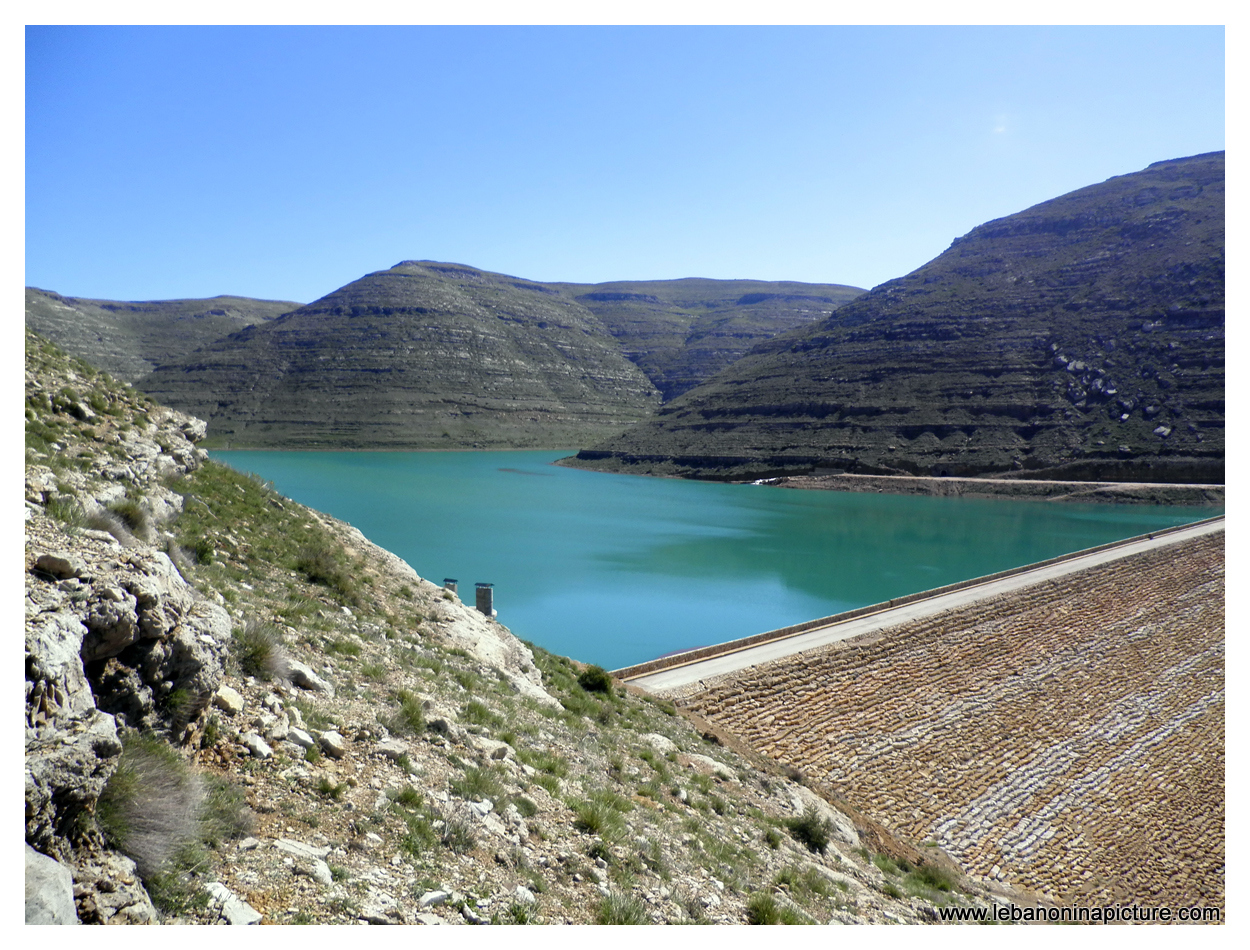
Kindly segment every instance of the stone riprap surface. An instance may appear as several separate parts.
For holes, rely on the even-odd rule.
[[[1155,906],[1224,905],[1224,537],[1222,532],[964,608],[736,673],[687,689],[683,702],[764,752],[838,789],[852,803],[902,837],[935,842],[975,877],[1007,883],[1065,903],[1132,900]]]

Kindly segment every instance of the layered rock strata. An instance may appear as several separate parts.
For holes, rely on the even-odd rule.
[[[545,285],[458,265],[406,260],[388,270],[373,273],[279,319],[232,334],[139,380],[139,387],[165,403],[207,420],[214,444],[221,446],[376,448],[506,448],[574,446],[605,437],[649,415],[660,401],[654,386],[622,353],[602,323],[583,307]]]
[[[1222,152],[1169,161],[1088,187],[976,228],[927,265],[855,299],[824,320],[761,344],[713,379],[664,405],[654,420],[580,453],[574,464],[598,469],[720,478],[759,477],[823,469],[864,474],[959,475],[1002,473],[1084,480],[1222,482],[1224,453],[1224,156]]]
[[[604,322],[628,358],[640,367],[667,401],[695,387],[736,361],[755,345],[791,329],[820,321],[863,292],[861,288],[835,284],[818,284],[787,281],[684,279],[656,281],[616,281],[597,284],[550,283],[575,299]]]
[[[54,342],[72,354],[130,384],[154,370],[157,366],[180,358],[228,334],[270,320],[301,306],[292,301],[274,301],[224,295],[205,299],[141,301],[119,301],[70,297],[31,287],[26,288],[25,327]]]

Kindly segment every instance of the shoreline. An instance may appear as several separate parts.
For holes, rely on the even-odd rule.
[[[740,482],[748,484],[804,490],[823,490],[993,499],[1008,498],[1107,504],[1187,505],[1213,507],[1225,505],[1225,486],[1221,484],[1056,481],[1036,479],[831,474],[787,476]]]
[[[403,452],[410,453],[455,452],[577,452],[577,448],[558,447],[552,448],[516,447],[492,448],[399,448],[377,447],[283,447],[279,446],[257,447],[234,447],[204,446],[209,453],[217,452],[340,452],[363,453]]]

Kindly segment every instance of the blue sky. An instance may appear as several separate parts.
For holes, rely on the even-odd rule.
[[[949,27],[28,27],[26,33],[26,283],[77,296],[136,300],[233,294],[308,302],[368,272],[411,258],[450,260],[540,280],[594,281],[694,276],[839,282],[869,287],[916,268],[977,224],[1153,162],[1224,147],[1224,29],[1217,27]]]

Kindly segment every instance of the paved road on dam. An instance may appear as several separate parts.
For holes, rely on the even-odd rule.
[[[726,653],[681,664],[678,657],[672,667],[629,679],[631,685],[659,694],[767,662],[925,617],[985,599],[995,597],[1160,547],[1225,530],[1223,516],[1217,519],[1185,527],[1149,538],[1135,539],[1122,544],[959,589],[812,629],[766,642],[734,649],[732,642],[726,644]]]

